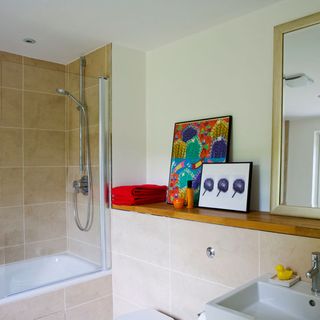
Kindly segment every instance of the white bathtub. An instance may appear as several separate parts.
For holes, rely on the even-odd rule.
[[[96,272],[101,270],[101,267],[97,265],[70,254],[65,253],[56,255],[40,257],[36,258],[0,266],[0,299],[18,293],[45,286],[84,275]]]

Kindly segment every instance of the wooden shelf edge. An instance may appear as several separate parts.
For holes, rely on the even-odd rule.
[[[241,213],[229,211],[215,210],[201,208],[187,209],[176,209],[171,205],[164,203],[157,203],[155,204],[137,206],[127,206],[113,205],[112,208],[117,210],[137,212],[137,213],[148,214],[166,217],[220,225],[270,232],[299,236],[315,238],[320,238],[320,220],[314,219],[287,216],[273,215],[268,212],[253,211],[248,213]]]

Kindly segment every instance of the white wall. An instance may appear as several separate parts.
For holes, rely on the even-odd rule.
[[[112,109],[113,153],[113,186],[145,183],[146,179],[146,112],[145,108],[146,86],[146,60],[145,53],[114,44],[112,46]]]
[[[320,10],[320,2],[316,0],[288,0],[234,20],[219,26],[183,39],[147,54],[147,182],[167,184],[169,171],[173,128],[174,122],[229,114],[233,116],[232,152],[231,161],[254,161],[252,197],[252,209],[269,210],[271,149],[272,101],[273,36],[273,26]]]

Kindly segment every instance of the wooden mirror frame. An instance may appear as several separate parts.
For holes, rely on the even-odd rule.
[[[273,75],[273,105],[272,128],[272,156],[271,179],[271,189],[270,191],[271,201],[270,205],[272,214],[295,216],[320,219],[320,208],[289,206],[281,204],[281,179],[282,172],[281,168],[282,156],[282,131],[283,127],[282,114],[283,108],[282,104],[283,82],[283,50],[284,34],[320,23],[320,12],[298,19],[274,27],[274,52]]]

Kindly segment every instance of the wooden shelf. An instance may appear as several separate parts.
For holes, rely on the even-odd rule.
[[[228,211],[223,211],[199,208],[189,209],[176,209],[171,205],[164,203],[136,206],[125,206],[113,205],[113,209],[136,212],[144,214],[148,214],[167,217],[201,222],[227,226],[278,233],[315,238],[320,238],[320,220],[315,219],[292,217],[288,216],[272,215],[270,213],[266,212],[253,211],[246,214]]]

